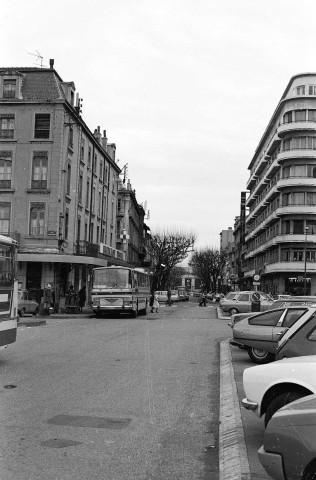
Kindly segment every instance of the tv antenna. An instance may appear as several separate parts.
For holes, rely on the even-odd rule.
[[[26,52],[30,55],[37,57],[36,60],[36,62],[40,61],[40,66],[41,68],[46,67],[43,64],[43,57],[36,49],[37,54]],[[38,65],[38,63],[35,63],[35,65]]]

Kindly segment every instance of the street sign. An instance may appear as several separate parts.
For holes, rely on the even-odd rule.
[[[259,286],[260,284],[260,282],[253,282],[254,287],[255,286]]]
[[[254,302],[260,301],[260,293],[258,292],[254,292],[252,295],[252,301],[256,301]]]
[[[260,281],[260,275],[256,274],[253,276],[253,280],[256,282]]]

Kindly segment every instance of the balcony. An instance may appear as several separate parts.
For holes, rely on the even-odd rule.
[[[316,158],[316,149],[299,148],[301,149],[295,148],[297,149],[287,150],[282,150],[279,154],[278,156],[278,160],[280,163],[285,160],[289,159],[304,158]]]
[[[292,273],[296,272],[300,273],[304,271],[305,265],[304,261],[290,261],[288,262],[279,262],[268,264],[265,265],[265,273],[274,273],[285,272]],[[310,273],[316,273],[316,263],[314,262],[307,262],[307,271]]]
[[[285,123],[281,124],[278,128],[278,134],[281,138],[282,137],[288,133],[292,132],[301,131],[307,131],[305,132],[312,131],[312,132],[316,131],[316,122],[314,121],[299,121],[297,122],[293,122]]]
[[[292,176],[292,177],[283,178],[279,180],[278,181],[278,188],[281,189],[286,187],[301,186],[307,186],[316,187],[316,178],[310,177],[297,177]]]
[[[108,257],[115,258],[120,260],[125,261],[125,253],[119,250],[117,250],[103,243],[97,244],[92,243],[84,240],[80,240],[74,244],[74,251],[76,255],[82,255],[101,258],[104,255]]]

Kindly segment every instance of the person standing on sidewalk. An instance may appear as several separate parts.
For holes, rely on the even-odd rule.
[[[172,303],[171,300],[171,292],[170,287],[167,292],[167,302],[170,307]]]
[[[157,293],[154,294],[154,299],[152,311],[156,310],[156,313],[158,313],[159,304],[158,297]]]
[[[78,294],[79,298],[79,304],[80,310],[82,313],[82,310],[85,305],[86,299],[86,286],[84,286],[79,290]]]

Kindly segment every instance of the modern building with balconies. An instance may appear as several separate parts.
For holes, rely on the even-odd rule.
[[[307,73],[293,76],[287,86],[261,139],[249,166],[250,176],[247,185],[249,192],[247,200],[248,214],[246,220],[246,231],[245,242],[246,246],[244,275],[250,288],[254,274],[260,274],[260,289],[275,294],[289,293],[294,294],[316,294],[316,73]]]
[[[50,68],[0,68],[0,233],[15,237],[19,240],[18,259],[18,278],[23,289],[41,290],[48,282],[54,288],[56,303],[72,283],[77,290],[88,281],[92,267],[115,264],[126,264],[124,252],[116,249],[116,215],[120,169],[115,158],[116,145],[107,142],[106,133],[101,134],[99,126],[93,133],[86,125],[81,115],[82,101],[77,93],[73,82],[64,82],[54,68],[54,63],[50,60]]]

